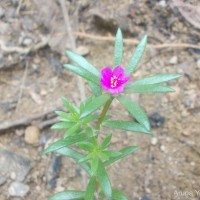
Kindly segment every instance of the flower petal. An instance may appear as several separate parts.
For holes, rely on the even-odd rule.
[[[113,71],[113,75],[115,75],[117,77],[123,77],[124,75],[124,70],[121,66],[117,66]]]
[[[101,70],[102,78],[105,79],[109,79],[110,82],[110,79],[113,75],[112,69],[109,67],[105,67],[105,68]]]
[[[111,93],[112,94],[117,94],[123,91],[124,89],[124,88],[121,84],[121,86],[114,88],[113,88],[109,90]]]

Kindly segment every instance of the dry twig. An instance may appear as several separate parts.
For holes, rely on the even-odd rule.
[[[14,53],[27,54],[31,52],[34,52],[44,47],[48,44],[49,38],[50,37],[43,37],[41,41],[35,45],[32,45],[34,46],[23,48],[25,47],[11,46],[13,47],[9,46],[6,46],[4,42],[5,41],[0,40],[0,47],[2,50],[3,51],[7,53]]]
[[[172,47],[170,48],[187,48],[200,49],[200,45],[196,45],[185,43],[167,43],[163,44],[158,44],[154,45],[150,44],[147,45],[147,48],[152,48],[159,49]],[[115,41],[115,37],[111,36],[101,36],[89,34],[82,32],[75,32],[75,36],[76,35],[81,38],[85,38],[94,40],[107,41]],[[133,44],[135,45],[139,43],[139,41],[135,39],[124,39],[124,42],[128,44]]]
[[[59,109],[58,108],[56,109],[55,109],[41,113],[31,116],[32,117],[18,119],[16,120],[6,121],[0,124],[0,132],[2,132],[6,130],[20,126],[25,126],[30,124],[35,120],[37,120],[41,118],[44,118],[50,114],[54,114],[55,111]],[[42,125],[41,125],[38,127],[43,128],[47,126],[47,122],[45,124],[45,120]],[[51,125],[49,122],[48,125]],[[54,120],[53,124],[55,122]],[[52,118],[51,120],[53,120]],[[50,120],[46,120],[48,121]]]
[[[65,0],[59,0],[59,2],[61,6],[64,19],[66,30],[70,40],[71,44],[71,48],[74,52],[76,49],[76,43],[73,31],[72,30],[71,23],[70,25],[70,20],[68,12],[68,10],[65,4]],[[79,76],[77,78],[78,82],[78,86],[80,91],[81,97],[81,101],[85,99],[85,91],[83,81]]]

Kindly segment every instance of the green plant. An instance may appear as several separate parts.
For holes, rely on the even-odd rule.
[[[51,129],[60,130],[64,130],[64,134],[63,138],[50,144],[44,151],[45,154],[53,152],[73,159],[88,175],[89,179],[87,187],[82,191],[65,191],[57,193],[50,197],[50,200],[93,200],[95,196],[99,199],[120,200],[125,200],[129,199],[122,192],[112,188],[110,180],[106,170],[106,167],[138,150],[138,146],[129,146],[117,151],[110,149],[110,145],[112,138],[112,133],[108,133],[102,141],[100,141],[101,128],[106,127],[147,134],[151,134],[150,124],[147,116],[145,112],[137,103],[133,102],[128,98],[127,94],[132,93],[160,93],[173,92],[175,91],[162,83],[181,77],[179,74],[158,74],[138,80],[131,80],[131,76],[139,62],[144,52],[147,41],[147,36],[144,37],[138,45],[133,55],[125,69],[121,67],[123,48],[123,40],[121,31],[119,28],[116,35],[114,54],[114,62],[113,67],[106,67],[100,72],[84,58],[73,52],[67,50],[67,55],[73,64],[64,64],[64,67],[87,80],[93,96],[88,97],[85,101],[81,102],[80,107],[77,107],[63,97],[62,100],[67,112],[61,111],[56,112],[59,118],[60,122],[53,125]],[[107,112],[113,100],[114,98],[136,119],[132,121],[113,120],[111,116],[107,116]],[[100,115],[96,111],[102,108]]]

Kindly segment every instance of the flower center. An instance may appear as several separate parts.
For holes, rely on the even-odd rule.
[[[112,78],[111,76],[110,83],[111,88],[112,88],[116,87],[118,82],[118,78],[115,76],[113,76]]]

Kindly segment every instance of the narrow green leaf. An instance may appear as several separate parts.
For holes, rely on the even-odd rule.
[[[175,92],[175,90],[171,88],[160,84],[144,85],[137,85],[131,84],[127,86],[124,91],[126,93],[160,93]]]
[[[94,176],[93,175],[90,179],[90,180],[87,187],[85,196],[85,200],[93,200],[94,199],[95,185],[96,181],[96,177]]]
[[[84,141],[86,138],[87,140],[87,138],[86,134],[79,134],[71,136],[70,136],[64,139],[61,139],[48,145],[48,146],[44,151],[43,153],[45,154],[55,151],[64,147],[66,147],[70,145],[75,144],[75,143]]]
[[[77,113],[78,114],[79,113],[79,109],[74,105],[68,101],[65,97],[61,97],[63,103],[67,110],[72,113]]]
[[[104,166],[106,166],[110,165],[119,160],[125,157],[138,150],[139,148],[135,146],[128,146],[130,147],[126,147],[120,150],[119,152],[121,152],[121,155],[114,157],[110,158],[109,160],[104,162]]]
[[[136,48],[136,49],[126,68],[125,71],[126,75],[129,75],[134,72],[134,71],[136,67],[140,61],[145,50],[146,45],[147,41],[147,35],[145,35],[143,39],[140,42]]]
[[[103,94],[103,95],[89,99],[91,100],[85,103],[87,104],[85,104],[83,109],[80,115],[80,119],[84,118],[85,117],[91,113],[95,111],[104,105],[110,97],[110,95],[108,94]]]
[[[130,131],[134,132],[139,133],[151,134],[151,132],[138,123],[129,121],[124,121],[114,120],[112,121],[107,121],[103,123],[103,126],[111,128],[122,129],[120,130]]]
[[[90,115],[82,119],[83,124],[84,123],[88,123],[96,120],[99,118],[99,115]]]
[[[64,156],[72,158],[76,163],[80,165],[80,167],[86,171],[87,173],[87,174],[91,175],[91,171],[88,164],[86,163],[79,163],[79,160],[84,158],[85,156],[84,154],[80,153],[79,152],[68,147],[66,147],[59,149],[55,150],[55,153],[57,153]]]
[[[122,33],[120,29],[118,29],[117,32],[115,41],[114,56],[114,67],[119,66],[117,65],[121,65],[122,61],[123,51],[123,38]]]
[[[107,150],[102,152],[107,153],[105,154],[109,157],[116,157],[121,155],[121,152],[113,150]]]
[[[110,143],[112,137],[112,133],[110,133],[110,134],[106,136],[101,145],[101,148],[104,149],[108,147]]]
[[[122,96],[117,98],[122,105],[126,108],[135,119],[149,131],[150,131],[150,126],[148,118],[146,114],[142,108],[137,104],[133,102],[128,98],[124,96]]]
[[[54,112],[58,115],[60,120],[63,121],[72,121],[71,117],[71,113],[67,113],[63,111],[56,111]]]
[[[84,200],[85,194],[85,192],[81,191],[67,190],[69,191],[65,191],[57,193],[53,195],[48,199],[50,200]]]
[[[75,63],[79,65],[82,68],[90,72],[95,75],[95,76],[100,77],[100,74],[98,70],[83,57],[74,52],[70,51],[66,51],[67,56]]]
[[[95,96],[98,96],[102,94],[102,90],[100,85],[98,83],[98,85],[90,81],[88,81],[88,84],[92,92]]]
[[[114,189],[112,191],[112,200],[128,200],[127,196],[125,194],[118,190]]]
[[[99,162],[99,158],[97,156],[95,157],[94,158],[91,163],[91,173],[92,175],[96,174],[98,167]]]
[[[110,200],[112,199],[112,189],[109,177],[106,171],[102,162],[99,162],[99,164],[97,172],[97,178],[101,188],[106,197]]]
[[[69,64],[64,64],[63,66],[72,72],[82,77],[87,80],[92,82],[98,85],[100,85],[99,79],[100,78],[89,71],[85,70],[85,69],[78,66],[73,65]]]
[[[92,153],[94,152],[90,153],[83,158],[79,160],[79,163],[81,163],[85,162],[89,160],[93,157],[94,157],[94,153]]]
[[[165,82],[175,79],[179,78],[183,75],[177,74],[171,74],[165,73],[167,74],[158,74],[148,77],[146,77],[142,79],[138,80],[132,83],[135,85],[145,85],[156,84]]]
[[[59,122],[51,126],[51,129],[56,130],[60,130],[69,128],[77,123],[69,121],[64,121],[66,122]]]
[[[109,159],[109,156],[106,154],[107,153],[102,151],[98,153],[99,158],[104,161]]]
[[[92,152],[94,148],[94,145],[91,143],[87,141],[85,141],[80,143],[79,142],[78,147],[81,148],[83,150],[90,152]]]
[[[82,130],[82,128],[80,128],[80,124],[78,123],[75,124],[68,129],[64,134],[64,138],[66,138],[73,134],[76,134],[81,132]]]

